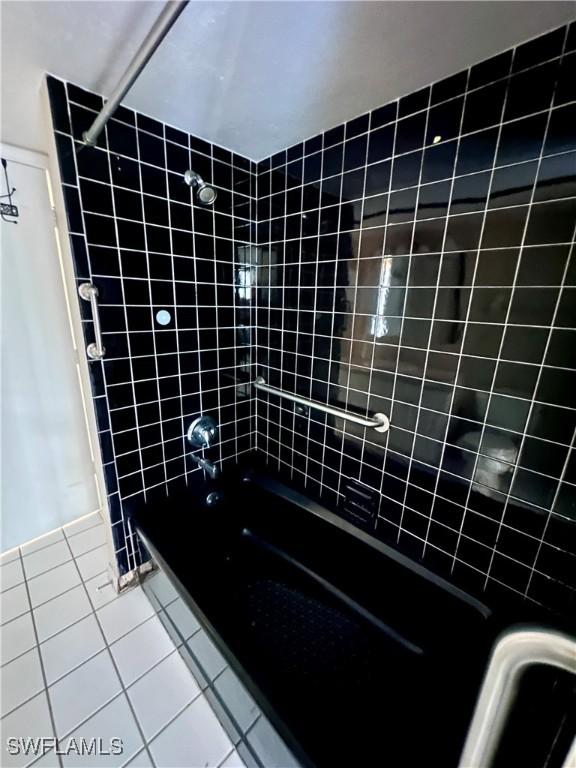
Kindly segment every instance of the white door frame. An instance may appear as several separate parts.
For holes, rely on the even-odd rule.
[[[85,420],[87,438],[94,469],[95,484],[99,500],[99,513],[105,525],[108,556],[108,565],[109,577],[115,588],[119,588],[119,575],[112,534],[107,493],[95,413],[92,403],[92,394],[88,364],[85,351],[83,330],[79,304],[76,295],[76,281],[67,223],[60,171],[58,166],[55,140],[51,125],[46,84],[44,82],[42,95],[46,119],[45,125],[49,146],[49,154],[42,153],[1,143],[0,148],[3,157],[10,161],[41,169],[45,172],[48,194],[54,217],[54,239],[59,261],[61,278],[65,297],[69,326]]]

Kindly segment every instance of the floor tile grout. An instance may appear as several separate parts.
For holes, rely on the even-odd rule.
[[[41,577],[60,567],[69,563],[75,562],[76,558],[73,557],[69,560],[67,560],[42,573],[21,582],[5,591],[7,592],[16,587],[26,585],[26,588],[30,609],[19,615],[2,624],[2,629],[28,613],[32,613],[35,609],[47,604],[53,600],[67,593],[91,580],[107,573],[107,570],[102,570],[86,579],[80,574],[81,582],[68,589],[63,592],[36,606],[32,606],[29,590],[27,586],[29,582]],[[89,614],[87,614],[66,627],[41,641],[38,645],[39,648],[43,643],[69,629],[76,624],[84,620]],[[30,648],[12,659],[0,665],[1,668],[21,657],[31,649]],[[89,601],[92,609],[91,612],[95,612],[97,610],[94,606],[90,597],[89,592],[88,595]],[[93,552],[100,548],[98,547],[88,551]],[[113,600],[120,596],[117,592]],[[81,557],[88,552],[78,556]]]
[[[31,610],[34,611],[46,605],[56,599],[70,592],[74,589],[81,585],[78,583],[70,587],[48,599],[36,605],[31,605]],[[71,562],[70,560],[66,562]]]
[[[4,629],[4,627],[8,626],[9,624],[18,619],[20,619],[24,616],[29,613],[31,613],[31,609],[26,609],[25,611],[0,624],[0,631]],[[5,665],[0,665],[3,666]]]
[[[64,528],[56,529],[45,535],[50,536],[59,531],[63,532],[61,538],[48,544],[40,546],[29,552],[22,552],[22,549],[27,546],[28,542],[18,546],[16,549],[21,553],[23,558],[25,558],[47,549],[67,539],[73,538],[97,527],[105,524],[100,518],[97,523],[73,534],[67,535]],[[0,564],[2,565],[8,564],[14,561],[9,561],[5,563]],[[9,553],[12,550],[8,550]]]
[[[95,609],[92,607],[89,613],[45,639],[35,647],[40,647],[50,640],[51,640],[80,623],[93,614],[96,615],[96,612],[107,606],[103,605],[101,608]],[[131,629],[121,635],[113,641],[112,645],[122,639],[123,639],[135,629],[139,628],[148,621],[155,617],[152,615],[140,622]],[[22,657],[26,653],[33,649],[31,647],[17,656],[1,665],[1,668]],[[119,597],[132,591],[131,589],[117,597]],[[105,638],[106,646],[108,643]]]
[[[28,613],[32,613],[35,610],[46,605],[53,600],[64,595],[83,584],[79,583],[50,599],[32,607],[18,616],[14,617],[0,626],[3,628],[20,618]],[[85,619],[90,614],[87,614],[61,630],[60,630],[39,643],[41,645],[48,640],[51,639],[66,630]],[[99,575],[107,574],[105,570],[90,578],[95,578]],[[0,668],[5,666],[11,661],[0,665]],[[19,654],[14,660],[21,657],[24,654]],[[97,609],[94,609],[91,600],[92,612]],[[22,585],[17,585],[20,586],[28,584],[23,581]]]
[[[94,524],[82,529],[83,530],[68,534],[65,527],[63,527],[63,533],[65,538],[69,540],[73,538],[97,527],[101,525],[104,525],[104,521],[100,518],[97,523]]]
[[[46,605],[53,600],[66,594],[87,581],[91,580],[99,576],[108,574],[107,573],[106,569],[95,574],[86,580],[82,579],[82,581],[65,590],[42,602],[34,606],[32,606],[31,610],[36,610],[36,609]],[[73,561],[67,561],[62,565],[64,565]]]
[[[107,545],[104,543],[83,552],[76,556],[72,555],[72,557],[57,564],[39,573],[29,577],[27,577],[24,570],[25,581],[30,581],[34,579],[44,575],[57,568],[67,563],[82,557],[87,554],[94,552],[99,549]],[[67,541],[66,539],[62,539],[63,542]],[[56,542],[57,544],[62,542]],[[35,552],[30,554],[36,554]]]
[[[2,595],[8,594],[11,591],[15,589],[24,585],[26,579],[22,579],[24,580],[20,582],[11,586],[4,590],[0,593]]]
[[[178,717],[196,701],[203,696],[203,692],[198,686],[198,692],[183,706],[161,727],[147,740],[147,744],[149,745],[169,727]]]
[[[82,616],[64,627],[42,639],[42,640],[38,645],[39,647],[43,644],[47,642],[58,635],[61,634],[81,621],[89,616],[94,612],[91,604],[88,597],[88,599],[90,610]],[[77,586],[72,589],[77,589],[83,586],[83,584],[79,585],[75,585]],[[34,613],[32,610],[33,621],[35,620]]]
[[[97,510],[54,529],[23,543],[10,548],[2,552],[0,552],[0,566],[7,564],[19,558],[21,553],[24,557],[46,548],[51,545],[47,544],[36,549],[28,553],[21,552],[23,548],[35,542],[40,542],[42,539],[60,532],[62,533],[62,538],[68,538],[105,523]],[[99,516],[98,522],[74,534],[70,534],[70,536],[66,533],[66,529],[76,524],[80,521],[92,516],[93,515]],[[8,555],[14,553],[14,558],[3,563],[1,560]]]
[[[128,698],[131,710],[132,706],[129,696],[129,691],[157,667],[175,654],[181,659],[180,649],[170,639],[174,647],[170,652],[157,661],[127,685],[125,685],[114,661],[113,664],[121,686],[121,690],[92,712],[87,717],[61,736],[57,736],[58,739],[65,739],[104,709],[123,694]],[[45,692],[50,703],[50,689],[55,685],[79,669],[94,658],[107,650],[111,651],[112,646],[120,639],[125,638],[132,630],[109,645],[101,628],[105,645],[100,649],[75,667],[64,674],[23,702],[5,714],[3,718],[12,714],[40,694]],[[135,757],[142,752],[187,709],[200,697],[205,697],[203,690],[190,672],[192,678],[198,687],[198,692],[183,706],[159,729],[149,738],[144,738],[144,744],[143,748],[128,758],[127,763],[122,763],[123,767]],[[232,749],[222,761],[223,763],[237,746],[231,741]],[[133,627],[137,629],[155,616]],[[194,636],[200,631],[200,627],[190,637]],[[132,712],[138,724],[135,712]],[[176,599],[167,605],[174,603]],[[33,650],[40,646],[35,646]]]
[[[40,666],[42,678],[44,685],[44,690],[37,695],[44,693],[48,708],[52,729],[53,735],[56,736],[56,724],[51,700],[47,691],[47,680],[44,662],[39,650],[39,636],[36,621],[32,612],[31,618],[34,634],[36,641],[36,645]],[[28,585],[25,581],[25,587],[28,595],[28,599],[30,603],[30,595]],[[62,758],[58,754],[58,763],[61,768],[63,768]],[[23,556],[20,550],[20,559],[22,560]]]
[[[111,647],[116,643],[123,639],[134,630],[130,631],[116,640],[110,645],[103,636],[104,645],[81,662],[48,684],[48,689],[65,679],[66,677],[75,672],[87,663],[106,650],[106,647]],[[179,653],[179,648],[174,645],[174,649],[164,656],[136,678],[127,686],[127,690],[137,683],[157,666],[175,653]],[[6,717],[31,700],[42,692],[39,691],[4,714],[2,718]],[[24,652],[2,666],[7,666],[11,661],[15,661],[28,653],[37,650],[40,654],[41,643]],[[154,616],[137,625],[134,629],[138,628],[154,617]],[[89,614],[78,621],[77,624],[89,617]]]
[[[116,595],[97,608],[88,588],[88,582],[107,574],[107,569],[85,578],[81,573],[77,559],[99,549],[102,545],[75,556],[70,541],[74,536],[96,528],[100,523],[70,537],[65,536],[61,539],[26,555],[20,550],[12,562],[19,561],[24,580],[6,589],[5,594],[18,587],[24,588],[29,608],[3,625],[2,630],[12,622],[30,614],[36,644],[3,664],[3,668],[31,653],[36,653],[39,660],[43,688],[2,715],[2,720],[13,715],[21,708],[29,705],[37,697],[45,695],[54,734],[57,739],[66,739],[118,699],[124,696],[142,742],[141,746],[118,766],[126,766],[139,755],[146,754],[152,766],[157,767],[149,746],[201,697],[211,707],[204,690],[191,671],[186,668],[198,690],[168,720],[149,737],[145,735],[130,696],[134,687],[152,673],[160,665],[175,655],[185,664],[182,651],[188,641],[202,630],[200,626],[179,647],[160,618],[159,613],[146,593],[142,591],[148,602],[153,613],[110,642],[105,634],[101,620],[101,611],[124,595],[135,590],[131,589]],[[57,735],[56,724],[51,693],[55,686],[103,653],[107,653],[121,688],[63,735]],[[78,664],[48,683],[42,650],[46,644],[93,615],[103,643],[101,647]],[[146,624],[156,618],[170,642],[171,650],[140,673],[129,684],[125,684],[112,652],[115,645]],[[36,620],[35,611],[47,605],[54,600],[70,593],[81,586],[90,606],[88,613],[40,641]],[[32,606],[30,583],[71,562],[79,578],[79,582],[37,605]],[[71,558],[28,578],[24,566],[25,558],[49,548],[64,541]],[[237,745],[228,736],[231,748],[217,765],[221,766],[235,752]],[[163,612],[169,617],[165,610],[178,601],[180,596],[176,595],[165,604],[159,602]],[[46,755],[40,755],[25,765],[33,766]],[[58,754],[59,766],[63,767],[62,758]]]
[[[19,546],[6,550],[0,554],[0,568],[13,562],[19,559],[20,553],[20,547]],[[3,559],[10,555],[11,559],[3,561]]]
[[[45,690],[47,691],[70,675],[77,671],[83,666],[94,659],[108,648],[112,648],[115,643],[124,638],[134,630],[133,629],[111,644],[107,643],[105,636],[103,638],[104,642],[103,646],[74,667],[70,669],[62,675],[55,679],[44,688],[23,701],[15,707],[5,713],[2,718],[9,716],[22,706],[28,703]],[[174,646],[170,652],[155,662],[148,668],[128,684],[124,684],[127,692],[162,663],[175,654],[178,654],[181,658],[180,649],[172,642]],[[108,702],[97,709],[88,717],[61,738],[64,738],[101,710],[105,706],[115,699],[122,692],[120,692],[109,699]],[[22,654],[18,658],[35,650],[39,650],[40,646],[35,646]],[[135,627],[136,630],[151,619],[149,619]],[[200,627],[194,634],[189,637],[192,637],[200,631]],[[196,696],[186,706],[195,700]],[[219,673],[218,677],[223,673]]]
[[[100,619],[96,610],[93,610],[95,617],[106,644],[106,648],[110,660],[120,683],[122,692],[123,692],[133,717],[149,758],[154,767],[155,763],[149,750],[146,741],[143,730],[134,710],[132,703],[129,699],[127,692],[115,659],[113,655],[105,633],[101,623]],[[86,585],[82,582],[87,599],[91,603]],[[81,575],[77,564],[75,560],[76,567],[80,576]],[[66,542],[71,552],[72,552],[69,542]],[[130,758],[131,759],[138,751],[135,751]]]

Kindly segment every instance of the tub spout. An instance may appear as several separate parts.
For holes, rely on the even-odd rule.
[[[195,461],[200,468],[207,472],[211,479],[216,479],[220,476],[220,471],[217,465],[200,456],[195,455],[191,454],[192,459]]]

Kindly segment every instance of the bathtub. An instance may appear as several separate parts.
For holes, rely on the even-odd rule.
[[[510,619],[534,621],[532,609],[519,604],[504,613],[485,604],[268,475],[244,471],[236,478],[197,493],[185,492],[142,508],[136,516],[136,529],[160,570],[145,587],[162,615],[169,620],[170,606],[160,595],[153,579],[163,579],[164,588],[190,612],[188,630],[199,627],[189,638],[168,620],[190,660],[191,668],[207,692],[247,763],[268,767],[309,766],[456,766],[493,641]],[[532,759],[536,750],[524,739]],[[227,685],[217,683],[226,674]]]

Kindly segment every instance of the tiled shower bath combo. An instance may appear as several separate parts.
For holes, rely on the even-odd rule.
[[[107,488],[114,547],[121,575],[128,575],[151,557],[160,571],[143,581],[149,600],[226,731],[228,742],[249,766],[370,763],[379,752],[381,721],[391,725],[386,754],[393,763],[420,764],[429,753],[441,764],[454,765],[472,746],[474,704],[495,642],[515,624],[553,625],[561,645],[574,607],[576,560],[575,454],[576,402],[575,329],[576,125],[576,30],[574,24],[546,34],[257,162],[121,106],[91,147],[84,137],[103,103],[101,97],[50,76],[48,86],[78,291],[87,282],[96,287],[105,355],[88,363]],[[567,674],[545,670],[517,707],[498,751],[503,763],[559,764],[569,747],[569,711],[574,693]],[[94,306],[78,297],[86,344],[99,346]],[[182,598],[184,630],[173,625],[165,590]],[[201,429],[201,455],[188,440],[199,416],[215,420]],[[463,646],[469,655],[464,669],[453,665]],[[173,761],[186,764],[185,740]],[[222,661],[233,688],[223,687]],[[417,722],[421,738],[412,739],[412,721]],[[383,690],[378,710],[369,702]],[[202,624],[203,636],[187,631]]]
[[[576,112],[574,85],[576,31],[573,25],[553,31],[256,163],[127,109],[118,109],[94,149],[83,145],[82,135],[103,103],[100,97],[50,77],[49,88],[78,284],[90,279],[98,287],[106,357],[90,365],[116,552],[122,572],[132,570],[143,558],[130,522],[133,509],[177,490],[202,474],[187,457],[186,427],[199,412],[213,414],[221,427],[221,441],[205,455],[227,467],[254,461],[346,519],[477,595],[517,594],[564,614],[573,609],[576,550],[574,443],[576,420],[575,330]],[[272,386],[364,415],[381,412],[390,417],[390,431],[383,435],[261,393],[257,397],[251,384],[259,374]],[[218,189],[212,209],[194,203],[182,176],[190,167]],[[94,340],[89,306],[81,301],[87,343]],[[160,326],[159,311],[167,311],[168,325]]]

